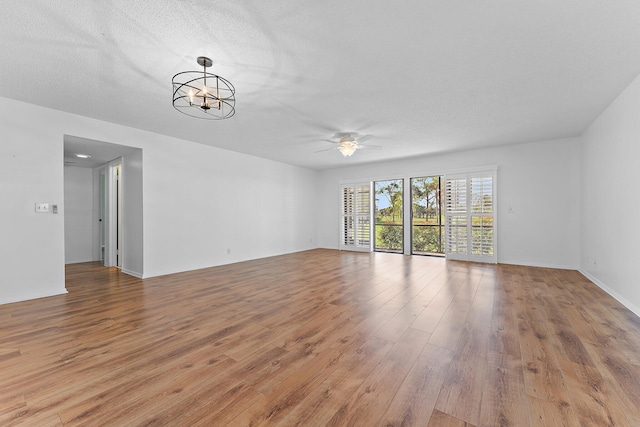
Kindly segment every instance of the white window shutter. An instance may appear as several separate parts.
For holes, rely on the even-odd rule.
[[[342,187],[342,221],[341,246],[351,246],[355,245],[355,189],[352,187]]]
[[[485,262],[496,262],[494,238],[494,177],[490,175],[482,174],[479,176],[469,176],[471,198],[470,202],[471,231],[472,235],[471,244],[471,260]]]
[[[445,225],[446,257],[455,260],[468,260],[468,243],[469,239],[468,226],[467,203],[467,176],[466,175],[447,176],[445,180]]]
[[[344,250],[371,251],[371,188],[370,183],[343,185],[341,188],[342,201],[341,210],[341,239],[340,248]]]
[[[494,217],[496,172],[492,171],[447,175],[445,179],[445,217],[446,255],[448,259],[493,263],[497,262],[496,248],[495,215]]]

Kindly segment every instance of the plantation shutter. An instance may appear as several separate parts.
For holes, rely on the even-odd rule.
[[[359,184],[343,185],[341,188],[342,204],[341,221],[341,237],[340,249],[347,250],[370,251],[371,245],[371,217],[370,213],[371,199],[370,183]]]
[[[445,217],[446,255],[448,259],[494,263],[497,263],[494,205],[495,207],[495,187],[496,175],[495,171],[488,171],[451,175],[446,175],[445,192]]]
[[[467,191],[467,175],[456,177],[446,177],[445,190],[445,218],[446,254],[447,258],[465,260],[468,258],[468,238]]]

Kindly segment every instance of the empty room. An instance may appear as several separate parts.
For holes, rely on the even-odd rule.
[[[26,0],[3,3],[0,30],[0,409],[1,426],[640,426],[640,276],[636,270],[640,225],[633,222],[640,207],[640,2],[583,0],[508,2],[499,1],[319,2],[147,1],[69,2]]]

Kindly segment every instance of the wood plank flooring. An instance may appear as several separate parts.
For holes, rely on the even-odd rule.
[[[143,280],[91,263],[67,265],[67,295],[0,306],[0,425],[5,426],[137,426],[490,426],[640,426],[640,320],[576,271],[446,261],[440,258],[316,250]]]

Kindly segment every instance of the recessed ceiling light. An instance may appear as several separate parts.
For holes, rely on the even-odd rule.
[[[76,157],[86,159],[91,157],[90,155],[84,154],[75,154]]]

